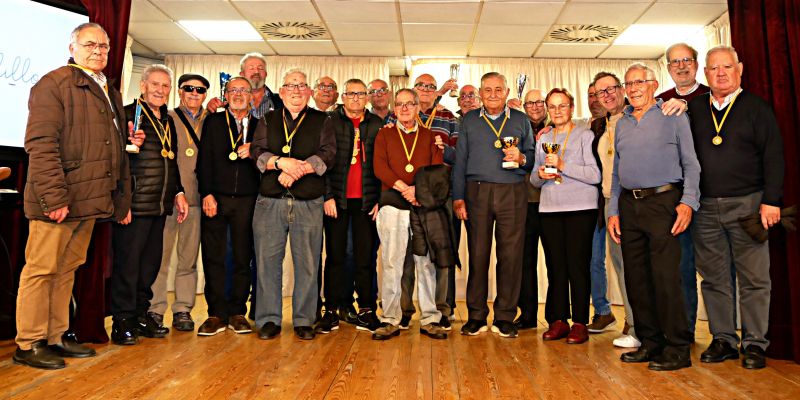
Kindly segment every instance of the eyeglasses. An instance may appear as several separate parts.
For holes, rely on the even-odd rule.
[[[399,109],[403,109],[416,107],[415,106],[419,103],[415,102],[411,101],[412,102],[403,102],[395,103],[395,107]]]
[[[95,51],[93,50],[97,49],[102,53],[108,53],[110,49],[110,45],[105,43],[101,43],[89,42],[82,44],[77,42],[75,43],[90,51]]]
[[[351,99],[357,98],[362,99],[366,97],[367,93],[368,92],[345,92],[344,95],[346,98]]]
[[[207,92],[207,88],[200,86],[185,85],[181,87],[181,90],[188,93],[193,91],[197,93],[198,94],[204,94]]]
[[[437,88],[435,84],[426,84],[421,82],[416,84],[415,83],[414,88],[415,88],[422,91],[435,91]]]
[[[543,100],[540,100],[536,101],[528,101],[524,103],[523,102],[523,106],[527,108],[530,107],[543,107],[545,103]]]
[[[381,88],[379,89],[370,89],[368,92],[369,95],[374,96],[384,95],[388,93],[390,91],[386,88]]]
[[[690,64],[696,61],[694,58],[688,57],[683,57],[685,58],[673,59],[668,61],[668,64],[674,67],[678,67],[681,63],[686,64]]]
[[[635,88],[643,86],[646,83],[656,81],[652,79],[647,79],[649,80],[640,80],[628,81],[624,82],[625,87],[628,88]]]
[[[251,89],[242,87],[240,88],[234,88],[226,89],[226,93],[243,94],[247,93],[251,93]]]
[[[336,89],[336,86],[332,84],[328,85],[324,84],[320,84],[315,87],[319,90],[327,91],[331,91]]]
[[[594,94],[598,97],[603,97],[607,95],[611,95],[615,93],[619,87],[620,89],[620,85],[614,85],[602,90],[596,90]]]
[[[567,103],[563,103],[563,104],[554,105],[550,105],[547,107],[548,111],[552,112],[559,111],[565,111],[571,108],[571,104]]]
[[[286,84],[282,85],[283,88],[289,91],[299,90],[300,91],[304,91],[308,89],[308,85],[304,83],[299,83],[301,84]]]
[[[478,97],[476,94],[472,93],[466,93],[459,96],[460,101],[461,100],[470,100],[474,99]]]

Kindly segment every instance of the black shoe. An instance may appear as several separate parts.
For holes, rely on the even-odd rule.
[[[639,363],[652,361],[654,359],[662,353],[661,349],[649,349],[643,346],[636,350],[624,353],[620,357],[621,361],[628,363]]]
[[[533,329],[537,328],[538,325],[537,320],[533,319],[532,320],[520,317],[520,318],[516,319],[513,323],[518,330],[522,330]]]
[[[135,325],[138,325],[131,320],[125,319],[114,320],[112,327],[111,340],[118,345],[135,345],[138,341],[138,333]]]
[[[766,367],[766,362],[765,351],[759,347],[754,345],[750,345],[745,348],[744,357],[742,361],[742,366],[747,369],[760,369]]]
[[[357,322],[357,313],[354,306],[351,304],[348,306],[340,306],[337,311],[338,315],[338,319],[347,323],[355,325]]]
[[[61,357],[85,358],[96,356],[96,351],[93,349],[82,345],[78,343],[75,333],[67,330],[62,336],[60,344],[56,344],[48,346],[53,352]]]
[[[399,329],[402,330],[408,330],[410,325],[411,317],[410,315],[403,315],[401,318],[399,325]]]
[[[300,339],[305,340],[312,340],[315,336],[314,330],[311,327],[307,326],[299,326],[294,328],[294,332],[296,336]]]
[[[519,335],[516,326],[512,322],[508,321],[497,320],[493,322],[491,329],[492,333],[497,333],[500,337],[511,338],[515,338]]]
[[[158,314],[151,313],[147,313],[147,315],[138,318],[136,328],[139,334],[139,335],[151,338],[164,338],[169,333],[169,329],[163,326],[158,323]]]
[[[714,339],[709,346],[701,355],[700,360],[705,363],[717,363],[722,362],[728,359],[738,359],[739,355],[738,350],[728,342],[720,339]]]
[[[13,356],[14,363],[42,369],[63,369],[66,365],[64,359],[55,354],[48,346],[46,340],[43,339],[33,342],[30,350],[23,350],[18,347]]]
[[[322,317],[319,321],[315,326],[316,333],[326,334],[339,329],[339,319],[336,313],[332,311],[325,311]]]
[[[195,324],[189,312],[178,312],[173,314],[173,320],[172,325],[176,330],[181,331],[194,331],[195,327]]]
[[[450,331],[452,328],[451,323],[448,316],[442,314],[442,316],[438,324],[440,327],[446,331]]]
[[[357,321],[356,326],[357,330],[364,330],[373,333],[381,326],[380,321],[373,310],[364,308],[365,309],[360,309],[357,315]]]
[[[281,326],[276,324],[272,322],[266,322],[259,330],[258,335],[260,339],[272,339],[280,335],[281,331]]]
[[[487,326],[486,321],[480,320],[474,320],[470,319],[462,326],[461,331],[461,335],[467,335],[474,336],[479,334],[488,330]]]
[[[672,371],[684,368],[691,367],[690,351],[689,351],[688,347],[684,349],[679,349],[673,348],[665,349],[660,356],[656,356],[648,365],[648,369],[656,371]]]

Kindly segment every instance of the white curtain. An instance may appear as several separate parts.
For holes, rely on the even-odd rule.
[[[133,57],[131,49],[133,42],[133,38],[128,34],[126,42],[126,46],[124,54],[123,67],[121,77],[121,93],[122,99],[126,99],[131,79],[133,67]]]
[[[725,45],[730,46],[731,42],[730,21],[728,12],[725,12],[722,16],[712,23],[704,28],[707,42],[707,47],[710,48],[720,45]]]

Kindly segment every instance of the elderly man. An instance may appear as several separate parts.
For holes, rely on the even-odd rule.
[[[391,92],[386,82],[381,79],[375,79],[369,83],[368,87],[369,101],[372,107],[371,109],[371,113],[380,117],[384,122],[388,122],[389,118],[392,113],[390,106]]]
[[[126,115],[129,120],[136,120],[137,110],[140,110],[141,128],[147,136],[139,153],[130,154],[131,173],[134,183],[129,225],[114,225],[112,241],[114,253],[114,264],[110,281],[112,324],[112,342],[122,345],[137,344],[139,335],[152,338],[163,338],[169,331],[154,314],[148,312],[153,295],[152,286],[159,272],[163,250],[163,234],[167,216],[177,211],[177,222],[182,223],[188,215],[188,207],[181,181],[176,156],[182,150],[177,142],[175,125],[166,105],[173,80],[172,70],[162,64],[153,64],[143,71],[140,85],[141,97],[125,108]]]
[[[453,172],[453,207],[459,219],[468,220],[469,277],[467,284],[467,300],[469,319],[462,327],[461,334],[476,335],[487,330],[487,317],[488,277],[493,228],[495,232],[497,263],[496,267],[497,293],[494,303],[494,320],[492,331],[503,337],[517,337],[517,329],[513,322],[516,315],[522,275],[522,260],[525,232],[525,217],[527,213],[527,193],[525,177],[533,165],[533,152],[534,140],[529,119],[522,112],[505,107],[509,91],[505,77],[497,72],[489,72],[481,78],[480,94],[483,106],[479,111],[467,113],[461,126],[463,130],[456,151],[456,162]],[[515,137],[519,143],[515,146],[504,148],[503,143],[505,137]],[[503,168],[503,162],[517,163],[517,168]]]
[[[115,88],[108,86],[102,71],[108,63],[109,37],[100,25],[92,23],[78,25],[72,32],[69,47],[71,57],[68,64],[44,75],[31,89],[25,147],[30,161],[24,195],[25,216],[30,220],[26,252],[26,264],[21,271],[16,312],[17,348],[13,356],[13,362],[37,368],[56,369],[65,367],[64,357],[95,357],[95,350],[78,344],[74,335],[65,334],[69,324],[69,305],[75,270],[84,263],[95,220],[101,218],[125,219],[130,205],[130,171],[124,149],[127,128],[120,94]],[[141,135],[134,139],[135,144],[142,145]],[[105,168],[105,173],[98,175],[97,168]]]
[[[282,318],[282,273],[287,239],[290,235],[294,274],[294,286],[292,302],[294,332],[300,339],[309,340],[314,338],[314,331],[311,326],[314,322],[317,297],[318,266],[322,247],[323,204],[326,187],[324,173],[333,166],[336,150],[336,140],[328,114],[307,107],[311,93],[305,72],[295,69],[286,72],[280,92],[285,109],[272,111],[265,116],[266,125],[259,123],[251,150],[253,156],[262,175],[253,221],[254,239],[258,264],[259,295],[257,299],[256,322],[260,328],[259,337],[263,339],[275,338],[280,334]]]
[[[744,355],[742,365],[750,370],[766,366],[765,350],[769,343],[765,336],[768,326],[771,283],[769,271],[770,266],[768,242],[755,242],[743,229],[737,219],[758,214],[765,230],[779,223],[784,179],[783,143],[775,116],[769,104],[759,97],[741,87],[742,63],[733,47],[719,46],[709,50],[706,56],[705,74],[710,87],[710,93],[699,96],[690,102],[694,143],[703,171],[700,183],[703,195],[693,230],[697,269],[703,279],[701,287],[708,314],[710,330],[714,338],[710,346],[701,356],[702,362],[718,362],[739,357],[736,347],[740,341],[736,331],[732,298],[736,288],[731,280],[731,263],[734,267],[738,281],[742,328],[741,349]]]
[[[395,111],[398,124],[380,130],[375,140],[374,163],[375,174],[383,184],[377,221],[377,227],[381,242],[383,272],[381,278],[382,324],[373,334],[373,340],[386,340],[399,334],[403,311],[401,305],[402,278],[406,273],[405,262],[411,236],[411,220],[412,206],[419,206],[416,196],[415,178],[422,168],[431,165],[442,164],[442,151],[436,144],[435,134],[417,121],[419,110],[419,95],[410,89],[401,89],[395,97]],[[436,270],[440,269],[432,262],[430,250],[426,255],[412,255],[421,312],[420,332],[434,339],[445,339],[448,333],[439,323],[444,317],[436,307]]]
[[[203,210],[201,239],[203,248],[203,270],[206,278],[204,292],[208,306],[208,319],[198,328],[198,335],[211,336],[223,331],[228,327],[237,333],[244,334],[252,331],[244,315],[247,309],[246,304],[251,282],[250,263],[252,257],[253,239],[252,222],[260,175],[250,158],[249,148],[253,139],[253,134],[260,120],[250,114],[251,88],[249,81],[242,77],[235,77],[226,84],[225,92],[228,108],[225,112],[213,114],[206,119],[203,127],[204,137],[201,143],[197,169]],[[233,271],[230,277],[226,276],[225,259],[227,236],[232,247]],[[226,296],[225,289],[230,286],[230,293]]]
[[[172,305],[173,317],[172,326],[179,331],[193,331],[195,325],[190,314],[195,302],[197,282],[197,272],[196,267],[200,243],[200,198],[195,170],[203,123],[208,111],[202,105],[206,98],[209,82],[204,76],[193,74],[184,74],[178,80],[180,102],[179,106],[169,112],[173,120],[177,120],[174,139],[182,151],[175,153],[181,177],[181,181],[189,208],[186,220],[181,224],[177,223],[177,213],[167,218],[164,230],[164,242],[160,270],[152,287],[153,297],[150,304],[149,313],[160,323],[167,308],[167,284],[173,251],[176,251],[177,259],[174,278],[175,300]]]
[[[459,107],[456,118],[457,124],[461,124],[462,120],[467,112],[480,108],[481,102],[476,88],[472,85],[464,85],[459,91],[459,96],[457,100]]]
[[[316,80],[314,88],[313,98],[316,109],[322,111],[331,111],[335,110],[339,95],[336,82],[330,77],[324,76]]]
[[[590,122],[606,116],[606,111],[599,99],[596,93],[596,89],[594,83],[589,85],[587,92],[588,103],[591,116]]]
[[[625,108],[624,114],[616,125],[614,143],[614,161],[607,229],[612,239],[622,245],[625,281],[629,298],[636,321],[636,332],[642,344],[638,350],[622,354],[621,361],[632,363],[649,361],[649,369],[660,371],[674,370],[691,366],[689,347],[692,338],[687,326],[685,301],[682,295],[680,271],[680,244],[677,236],[688,227],[694,210],[699,206],[699,178],[700,168],[692,143],[692,137],[687,116],[666,116],[660,110],[662,102],[654,97],[658,84],[654,73],[649,67],[638,63],[630,66],[625,73],[625,90],[631,105]]]
[[[379,327],[380,323],[376,315],[376,295],[373,284],[376,273],[373,246],[376,240],[375,228],[380,192],[380,182],[373,172],[373,151],[375,139],[379,129],[384,125],[382,119],[366,110],[367,88],[362,80],[351,79],[344,83],[343,106],[331,113],[331,123],[336,136],[336,162],[326,175],[327,186],[324,223],[327,255],[324,276],[324,293],[326,310],[317,328],[318,332],[326,333],[338,328],[338,317],[335,311],[353,307],[352,286],[357,293],[359,310],[355,321],[357,329],[373,332]],[[353,242],[352,251],[353,269],[345,268],[349,239]]]
[[[252,89],[252,97],[250,107],[251,115],[257,118],[261,118],[266,112],[283,107],[283,103],[279,95],[271,91],[265,84],[265,80],[267,76],[266,67],[266,59],[262,54],[255,52],[244,54],[240,62],[240,71],[239,75],[245,78],[250,82]],[[207,105],[208,109],[214,111],[227,103],[215,96]]]

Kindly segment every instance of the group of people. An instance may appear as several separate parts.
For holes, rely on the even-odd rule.
[[[449,80],[441,86],[427,73],[416,78],[412,87],[391,93],[385,81],[349,79],[339,88],[329,76],[311,83],[302,69],[287,70],[277,94],[265,85],[267,62],[258,52],[243,56],[240,74],[226,83],[224,99],[208,99],[208,78],[190,73],[177,78],[180,105],[171,111],[166,105],[175,78],[168,66],[147,66],[140,81],[141,96],[127,107],[102,73],[108,59],[109,37],[98,24],[80,24],[71,35],[69,64],[46,75],[32,88],[25,147],[31,158],[24,200],[30,230],[18,298],[15,362],[39,368],[64,368],[64,358],[96,355],[68,330],[68,307],[74,272],[84,261],[95,220],[114,219],[111,285],[112,342],[126,346],[170,333],[164,322],[168,274],[173,252],[177,253],[172,325],[178,331],[192,331],[198,252],[201,243],[208,317],[197,329],[197,335],[212,336],[229,329],[242,335],[256,330],[260,339],[275,339],[282,330],[282,276],[288,240],[293,270],[292,324],[296,337],[306,340],[335,331],[343,321],[371,333],[374,340],[388,340],[409,327],[417,292],[421,335],[445,340],[452,326],[461,224],[466,224],[469,274],[466,288],[468,319],[460,328],[463,335],[478,335],[489,330],[508,339],[537,326],[537,247],[541,237],[548,278],[543,339],[579,344],[617,324],[607,300],[606,246],[618,278],[625,308],[625,326],[615,346],[637,349],[621,355],[623,362],[647,362],[654,371],[689,367],[697,305],[696,272],[700,273],[713,341],[700,357],[704,363],[743,358],[745,368],[764,368],[770,287],[768,243],[752,240],[737,219],[758,213],[765,230],[779,222],[783,177],[782,141],[769,104],[740,87],[742,66],[733,47],[719,46],[705,54],[707,87],[696,81],[698,52],[682,42],[667,49],[668,68],[676,87],[657,95],[659,84],[652,68],[633,63],[622,76],[599,71],[588,89],[591,120],[574,120],[575,98],[567,89],[529,90],[521,100],[510,99],[506,77],[494,71],[484,74],[478,87]],[[454,114],[438,104],[438,96],[459,89],[459,111]],[[496,298],[488,299],[491,243],[496,244]],[[736,334],[735,294],[738,281],[743,337]],[[493,321],[488,321],[488,300],[493,300]],[[382,267],[380,281],[375,275],[378,256]],[[590,298],[595,308],[590,323]]]

